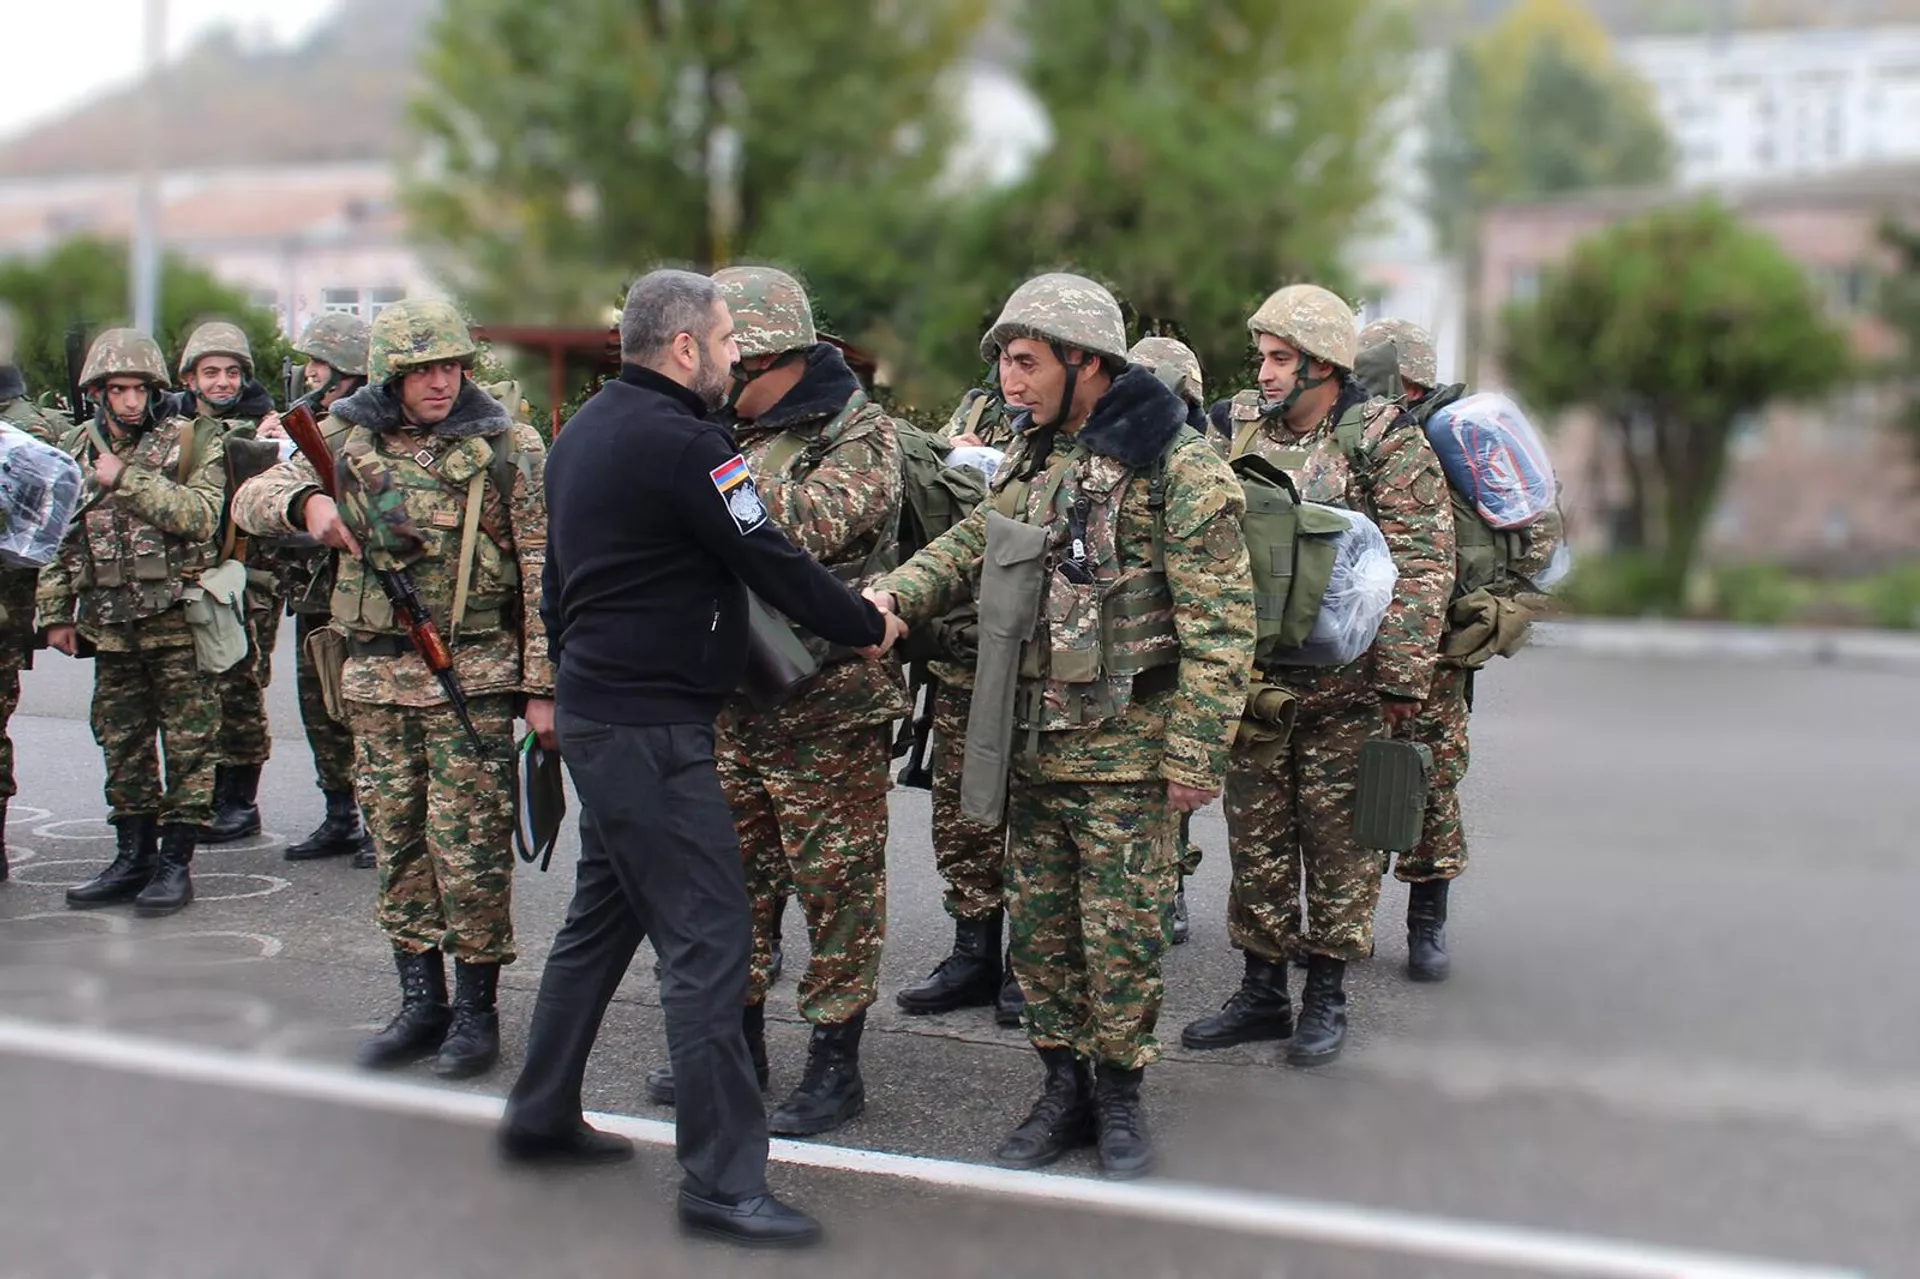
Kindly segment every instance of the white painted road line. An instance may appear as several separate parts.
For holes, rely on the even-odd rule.
[[[1719,1255],[1521,1228],[1171,1182],[1115,1183],[842,1147],[774,1140],[771,1157],[782,1164],[882,1177],[1036,1203],[1062,1204],[1110,1215],[1327,1245],[1555,1274],[1641,1279],[1861,1279],[1857,1272],[1803,1264]],[[225,1085],[257,1092],[404,1114],[478,1123],[498,1123],[504,1104],[499,1098],[359,1075],[331,1067],[293,1063],[106,1033],[0,1018],[0,1052],[134,1073],[178,1082]],[[594,1113],[588,1119],[596,1126],[655,1146],[673,1147],[674,1125],[656,1120]]]

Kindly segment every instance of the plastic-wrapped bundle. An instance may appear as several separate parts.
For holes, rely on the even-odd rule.
[[[1550,592],[1569,575],[1573,566],[1573,555],[1568,543],[1563,539],[1556,546],[1545,569],[1532,578],[1531,584],[1538,592]]]
[[[15,568],[41,568],[53,560],[68,529],[80,497],[83,477],[79,464],[70,455],[11,426],[0,424],[0,563]]]
[[[1331,538],[1333,557],[1328,582],[1308,641],[1296,648],[1280,650],[1272,657],[1273,664],[1303,666],[1341,666],[1360,659],[1372,645],[1392,600],[1398,574],[1385,538],[1376,525],[1363,514],[1335,507],[1317,508],[1345,519],[1348,530]]]
[[[969,445],[954,448],[947,457],[947,465],[959,467],[971,467],[981,472],[990,484],[1005,458],[1003,450],[981,445]]]
[[[1514,402],[1501,394],[1484,392],[1465,397],[1435,412],[1426,423],[1426,433],[1452,486],[1467,498],[1490,527],[1503,530],[1527,527],[1553,508],[1558,488],[1547,450],[1539,434]]]

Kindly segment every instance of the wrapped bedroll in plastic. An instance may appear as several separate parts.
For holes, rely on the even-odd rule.
[[[82,491],[82,469],[72,456],[11,426],[0,424],[0,563],[15,568],[41,568],[53,560],[71,522]]]
[[[971,467],[983,474],[990,483],[1005,460],[1005,453],[999,449],[982,445],[968,445],[953,448],[946,459],[947,465],[958,467]]]
[[[1558,486],[1544,441],[1516,404],[1502,394],[1484,392],[1466,396],[1432,414],[1424,428],[1451,485],[1469,500],[1479,515],[1492,528],[1502,530],[1527,527],[1554,508]]]
[[[1303,511],[1311,509],[1341,518],[1347,524],[1347,530],[1330,538],[1332,562],[1319,612],[1306,642],[1298,647],[1279,650],[1270,657],[1271,664],[1294,666],[1341,666],[1360,659],[1372,646],[1392,600],[1398,574],[1383,533],[1364,514],[1336,507],[1303,504]]]

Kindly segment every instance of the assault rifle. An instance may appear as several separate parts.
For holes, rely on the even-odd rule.
[[[933,781],[928,759],[928,751],[933,722],[934,702],[938,692],[937,682],[927,670],[924,661],[913,664],[909,689],[909,712],[911,717],[900,729],[893,745],[892,756],[898,758],[904,754],[908,759],[895,779],[903,787],[930,790]]]
[[[68,379],[68,408],[75,426],[82,424],[87,419],[86,402],[80,383],[86,356],[86,334],[84,325],[76,323],[68,328],[65,335],[65,355]]]
[[[471,742],[483,760],[492,758],[472,721],[467,697],[455,673],[451,650],[436,628],[409,575],[404,569],[380,570],[363,553],[363,563],[379,583],[393,611],[395,620],[405,630],[410,643],[439,683]],[[338,485],[334,460],[309,406],[325,391],[324,386],[294,402],[280,419],[283,427],[313,468],[324,493],[331,499],[338,500]]]

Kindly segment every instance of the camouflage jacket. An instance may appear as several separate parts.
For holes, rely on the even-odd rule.
[[[755,420],[733,423],[735,438],[772,522],[794,543],[852,585],[871,564],[884,571],[895,563],[903,482],[901,459],[893,420],[868,399],[838,351],[824,342],[809,352],[806,373],[781,401]],[[739,697],[729,703],[723,723],[748,743],[768,731],[792,738],[891,722],[906,714],[905,693],[897,662],[872,662],[844,655],[832,661],[824,641],[804,636],[815,657],[827,663],[798,696],[772,711],[756,715]],[[793,434],[806,439],[811,447],[780,447]],[[791,455],[774,467],[776,449]]]
[[[1381,528],[1399,574],[1394,597],[1371,651],[1359,661],[1340,668],[1285,668],[1275,674],[1300,697],[1302,715],[1338,710],[1377,695],[1424,700],[1430,689],[1453,583],[1455,550],[1451,493],[1437,458],[1417,424],[1392,401],[1366,398],[1357,387],[1349,389],[1322,423],[1302,437],[1291,434],[1277,419],[1251,426],[1237,416],[1241,397],[1236,397],[1235,442],[1284,468],[1296,481],[1305,500],[1363,511]],[[1351,419],[1359,421],[1359,458],[1351,457],[1338,438],[1340,426]]]
[[[1029,509],[1029,520],[1045,520],[1056,545],[1066,544],[1072,493],[1106,491],[1119,572],[1151,567],[1155,521],[1148,503],[1151,476],[1160,458],[1165,457],[1165,568],[1179,650],[1173,687],[1128,701],[1117,722],[1040,734],[1039,753],[1027,766],[1045,781],[1118,782],[1162,778],[1204,790],[1218,790],[1224,774],[1228,748],[1244,705],[1255,637],[1251,574],[1240,528],[1243,495],[1221,458],[1186,428],[1187,404],[1143,367],[1126,371],[1099,402],[1075,438],[1084,454],[1072,465],[1050,510]],[[913,626],[969,600],[978,584],[991,500],[876,586],[894,595],[902,616]],[[1017,441],[995,480],[996,500],[1032,463],[1048,432],[1028,429]],[[1029,489],[1028,507],[1038,508],[1041,486]]]
[[[455,673],[468,695],[517,691],[533,697],[552,697],[553,675],[538,612],[547,530],[543,485],[544,446],[534,429],[513,423],[505,408],[470,384],[463,387],[447,419],[426,432],[405,428],[396,399],[371,386],[337,402],[322,427],[342,486],[341,514],[365,552],[360,561],[341,557],[332,603],[333,623],[366,644],[401,632],[369,567],[406,568],[435,624],[454,649]],[[416,652],[349,654],[341,690],[350,701],[417,708],[445,704],[443,691]],[[286,536],[300,530],[293,521],[294,506],[321,489],[309,460],[297,457],[243,483],[233,502],[234,517],[241,528],[254,536]],[[465,626],[456,634],[450,624],[469,486],[477,471],[486,473]]]
[[[197,433],[191,419],[171,418],[129,437],[108,426],[98,427],[126,467],[113,490],[103,490],[92,478],[95,447],[91,430],[72,428],[60,445],[77,458],[86,474],[79,513],[55,560],[41,571],[37,596],[40,627],[72,623],[100,650],[114,653],[193,644],[181,607],[182,594],[216,561],[216,539],[225,498],[224,440],[216,433]],[[182,482],[182,447],[190,449]]]
[[[24,645],[32,638],[38,573],[30,569],[0,568],[0,646],[14,651]],[[57,444],[68,424],[44,412],[24,398],[0,401],[0,421],[48,444]]]

